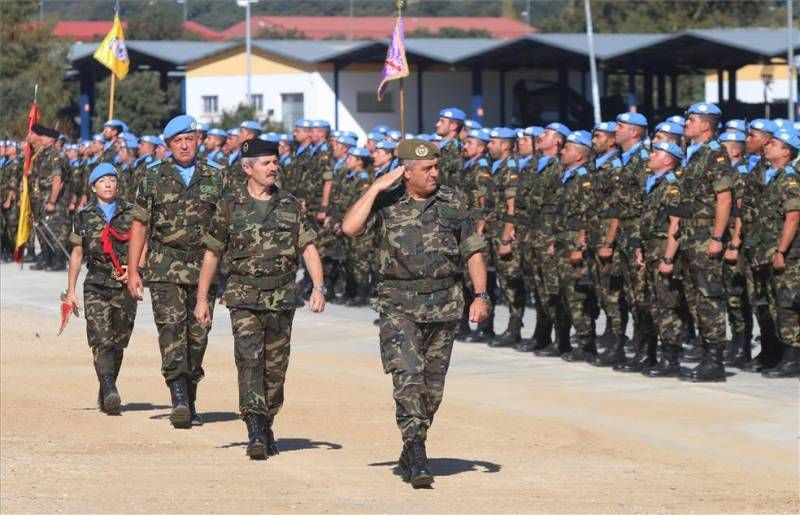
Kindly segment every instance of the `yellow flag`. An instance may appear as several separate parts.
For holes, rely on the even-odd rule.
[[[115,15],[113,25],[110,31],[104,39],[94,54],[94,58],[111,70],[118,79],[122,79],[127,75],[129,67],[129,59],[124,38],[123,28],[118,15]]]

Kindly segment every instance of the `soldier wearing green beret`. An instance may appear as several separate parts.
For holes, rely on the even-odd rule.
[[[396,420],[404,442],[399,462],[414,488],[430,485],[434,480],[428,467],[425,444],[428,429],[442,400],[445,377],[449,364],[456,327],[462,312],[464,300],[461,278],[466,264],[476,295],[470,307],[471,322],[480,322],[488,316],[489,303],[486,291],[486,269],[481,251],[485,244],[477,233],[466,202],[452,189],[438,184],[438,148],[431,143],[416,139],[408,139],[399,144],[397,150],[401,165],[378,178],[352,206],[343,220],[342,229],[347,236],[356,237],[368,230],[374,231],[376,241],[378,282],[376,308],[380,314],[380,349],[384,371],[393,375]]]

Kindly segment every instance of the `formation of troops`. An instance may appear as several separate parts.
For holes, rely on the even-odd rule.
[[[81,265],[89,267],[83,286],[88,338],[99,383],[98,406],[107,414],[120,414],[121,400],[116,382],[145,285],[150,291],[162,358],[162,372],[172,399],[171,423],[179,429],[203,424],[195,403],[215,300],[228,307],[232,322],[241,414],[248,431],[247,456],[260,460],[280,452],[272,425],[282,405],[294,312],[307,301],[309,309],[320,313],[328,302],[358,307],[371,303],[378,312],[382,364],[393,379],[397,424],[404,440],[399,462],[414,487],[427,486],[434,480],[426,461],[425,438],[441,400],[453,341],[475,342],[652,377],[673,377],[692,382],[725,382],[727,366],[773,378],[800,377],[800,188],[798,181],[800,137],[788,120],[725,120],[717,105],[701,102],[653,127],[641,113],[626,112],[589,130],[572,130],[560,122],[524,128],[484,128],[458,108],[442,109],[433,134],[409,135],[382,125],[374,128],[361,147],[354,132],[334,131],[326,120],[297,120],[292,134],[264,133],[258,121],[246,121],[233,130],[205,127],[186,114],[170,120],[160,135],[133,136],[121,120],[111,120],[89,141],[69,145],[56,130],[37,124],[25,142],[1,141],[0,194],[3,259],[8,259],[15,243],[24,145],[32,145],[31,190],[34,229],[25,258],[33,269],[59,271],[69,262],[66,302],[79,307],[76,285]],[[493,307],[502,303],[509,309],[509,325],[496,333]],[[524,337],[524,310],[535,309],[535,327]],[[606,332],[597,335],[596,320],[604,313]],[[752,357],[756,324],[761,352]]]

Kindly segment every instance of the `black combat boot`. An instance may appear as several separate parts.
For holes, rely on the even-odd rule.
[[[748,335],[734,332],[730,341],[725,350],[723,364],[728,367],[735,367],[739,368],[750,361],[751,349],[751,343]]]
[[[682,369],[679,374],[679,379],[683,381],[698,382],[726,382],[726,376],[725,369],[722,361],[723,349],[721,345],[709,345],[704,358],[694,369]]]
[[[172,406],[172,410],[170,414],[170,420],[174,428],[187,429],[191,428],[191,411],[189,407],[187,383],[185,376],[172,381],[169,384]]]
[[[550,342],[547,346],[539,350],[534,350],[534,355],[541,357],[558,357],[572,350],[572,347],[570,341],[570,325],[565,321],[555,323],[555,332],[556,338]]]
[[[779,363],[773,367],[762,371],[762,375],[766,378],[793,378],[800,377],[800,349],[796,347],[786,346],[784,350],[783,355]]]
[[[643,370],[642,374],[647,377],[655,378],[660,377],[677,377],[680,370],[680,356],[681,348],[676,345],[662,345],[661,360],[653,367]]]
[[[198,385],[192,381],[188,385],[188,400],[190,412],[191,422],[191,426],[202,426],[204,422],[201,416],[200,417],[196,410],[196,405],[197,391]]]
[[[533,351],[544,349],[552,343],[552,338],[551,334],[553,327],[552,322],[548,319],[542,319],[541,325],[541,329],[539,333],[534,333],[534,346]]]
[[[537,342],[541,340],[544,327],[543,321],[539,318],[537,318],[533,335],[529,338],[522,340],[514,346],[515,350],[522,352],[531,352],[537,348]]]
[[[576,340],[576,347],[571,351],[560,356],[562,359],[568,362],[585,362],[595,357],[597,353],[595,342],[593,336],[579,336]]]
[[[634,356],[624,362],[613,366],[613,370],[620,372],[641,372],[655,365],[656,363],[657,341],[657,336],[653,334],[651,335],[642,335],[640,343]]]
[[[424,440],[417,438],[409,443],[408,454],[410,461],[410,472],[409,479],[411,484],[414,488],[418,488],[430,486],[434,482],[434,478],[431,473],[428,467],[428,462]]]
[[[360,307],[367,306],[369,301],[369,285],[365,284],[358,284],[356,287],[354,296],[346,302],[346,305],[353,307]]]
[[[410,442],[404,442],[398,461],[398,465],[403,476],[407,479],[409,479],[411,471],[411,466],[408,451],[409,446]]]
[[[101,385],[103,411],[109,415],[119,415],[121,412],[121,399],[115,383],[114,375],[102,375],[100,379]]]
[[[462,341],[471,334],[471,329],[469,325],[468,316],[466,317],[462,316],[454,336],[455,340]]]
[[[277,440],[275,436],[272,428],[271,423],[267,422],[267,456],[274,456],[279,454],[280,450],[277,444]]]
[[[39,271],[46,270],[50,263],[50,258],[51,250],[45,247],[41,251],[37,256],[34,265],[30,266],[30,270],[34,270]]]
[[[491,340],[488,344],[491,347],[504,347],[511,346],[521,341],[521,331],[522,323],[521,319],[514,317],[515,318],[510,318],[508,326],[506,330],[496,338]]]
[[[248,432],[248,443],[246,451],[246,455],[252,460],[263,460],[267,459],[267,452],[266,419],[265,415],[247,414],[244,417]]]
[[[683,350],[681,359],[683,362],[690,363],[699,362],[703,360],[706,352],[704,346],[693,332],[689,332],[683,346]]]
[[[757,357],[740,367],[742,371],[758,373],[776,366],[781,360],[783,344],[777,337],[774,331],[774,326],[772,321],[768,319],[763,319],[760,324],[761,330],[760,343],[761,341],[761,349]]]
[[[624,335],[618,334],[613,334],[608,341],[609,345],[605,352],[597,355],[588,362],[594,366],[601,367],[608,367],[623,363],[626,359],[625,348],[625,339]]]

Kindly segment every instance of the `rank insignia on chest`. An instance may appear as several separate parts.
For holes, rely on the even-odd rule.
[[[725,162],[725,158],[722,156],[718,156],[717,158],[717,162],[719,163],[723,163]]]
[[[590,181],[586,181],[582,183],[582,186],[585,187],[589,187],[591,186],[591,182]]]

